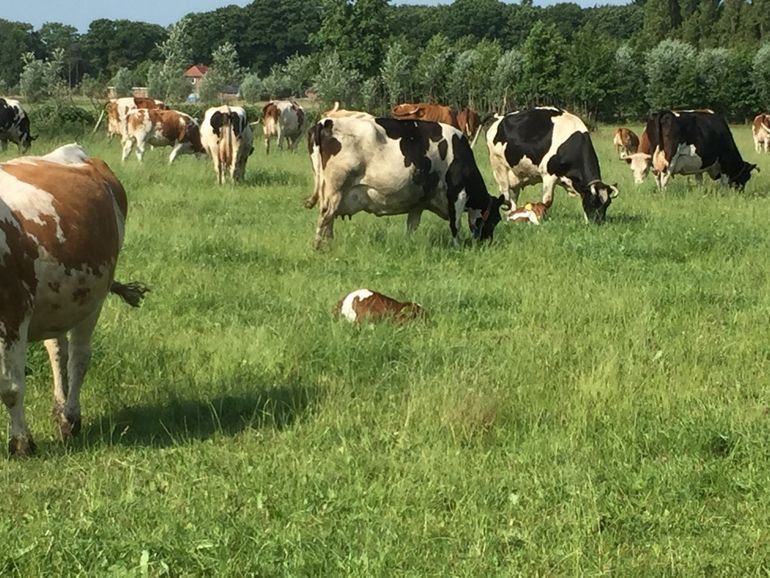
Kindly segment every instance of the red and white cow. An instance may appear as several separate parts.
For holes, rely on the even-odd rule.
[[[137,159],[142,162],[147,144],[155,147],[164,146],[171,146],[172,150],[169,156],[170,165],[179,154],[205,154],[201,141],[199,125],[195,119],[184,113],[172,110],[146,109],[138,109],[128,113],[126,121],[126,134],[123,140],[123,148],[122,161],[126,160],[135,144]]]
[[[133,111],[139,109],[158,109],[163,110],[168,109],[163,101],[146,98],[136,97],[120,97],[122,98],[112,99],[105,105],[105,110],[107,117],[107,132],[110,139],[114,136],[119,136],[122,140],[126,132],[126,125],[128,114]]]
[[[23,157],[0,165],[0,322],[0,398],[8,409],[11,419],[9,448],[12,455],[25,456],[35,449],[24,415],[25,361],[28,342],[44,340],[52,366],[54,383],[54,415],[63,438],[78,433],[81,424],[80,389],[90,360],[92,335],[105,299],[111,291],[137,305],[145,289],[138,286],[123,285],[114,281],[114,271],[123,240],[127,205],[126,195],[122,185],[103,161],[89,158],[79,145],[64,146],[43,157]]]
[[[219,184],[224,184],[228,172],[233,183],[244,179],[246,162],[253,151],[253,134],[245,110],[241,107],[224,105],[210,108],[206,111],[201,128],[201,141],[204,149],[212,159]]]
[[[613,142],[620,159],[624,159],[626,155],[632,154],[636,153],[639,147],[639,137],[634,132],[627,128],[623,127],[616,129],[616,130],[613,136]]]
[[[36,137],[31,137],[29,118],[24,110],[18,100],[2,98],[0,98],[0,151],[5,151],[9,140],[17,145],[20,153],[25,153],[30,147],[32,142]]]
[[[270,151],[270,138],[276,137],[279,150],[283,148],[283,142],[285,138],[289,150],[294,150],[301,135],[304,122],[304,109],[295,101],[271,101],[263,107],[262,119],[265,144],[267,155]]]
[[[767,153],[770,147],[770,114],[762,113],[754,117],[752,124],[752,134],[755,145],[756,152],[760,152],[763,150]]]
[[[426,317],[425,312],[420,304],[409,302],[401,302],[378,292],[367,289],[357,289],[344,297],[337,303],[335,314],[353,323],[367,320],[371,321],[388,319],[396,321],[404,321]]]

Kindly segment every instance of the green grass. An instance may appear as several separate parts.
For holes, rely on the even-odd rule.
[[[745,158],[762,166],[744,192],[690,187],[679,177],[660,195],[651,180],[634,188],[630,170],[613,156],[610,126],[593,135],[606,180],[622,188],[602,227],[584,226],[578,200],[558,190],[550,221],[540,227],[500,225],[492,246],[451,248],[448,224],[429,214],[410,240],[404,237],[405,217],[377,218],[364,214],[336,223],[336,242],[321,254],[311,250],[317,212],[300,208],[311,187],[311,168],[305,153],[266,155],[260,145],[248,164],[246,185],[217,187],[211,165],[185,156],[170,170],[164,165],[168,150],[149,151],[141,169],[133,158],[121,166],[118,142],[85,141],[88,151],[109,161],[129,192],[130,215],[117,278],[146,281],[153,289],[139,311],[108,299],[95,337],[94,358],[83,392],[84,432],[67,446],[58,441],[51,418],[51,377],[42,345],[29,349],[27,416],[40,451],[38,458],[3,463],[0,508],[0,575],[452,576],[745,576],[770,574],[770,156],[755,155],[748,128],[734,129]],[[334,319],[331,311],[339,297],[362,286],[423,304],[430,318],[413,324],[354,327]],[[482,172],[492,186],[486,146],[480,141],[476,152]],[[34,150],[41,153],[60,143],[40,140]],[[540,187],[530,187],[521,198],[538,199]]]

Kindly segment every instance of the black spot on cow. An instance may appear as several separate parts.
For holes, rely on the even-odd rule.
[[[525,156],[538,166],[551,146],[553,135],[553,118],[562,115],[564,111],[556,109],[534,109],[522,114],[514,114],[508,115],[499,123],[497,132],[492,141],[496,143],[507,143],[504,156],[510,167],[515,167]]]
[[[549,160],[547,166],[548,173],[556,176],[569,178],[572,182],[574,188],[582,195],[589,194],[589,183],[601,181],[599,161],[588,133],[582,132],[574,132],[558,147],[556,152]]]
[[[442,140],[439,144],[438,146],[438,150],[441,160],[445,160],[448,152],[448,143],[446,140]]]
[[[8,105],[6,100],[0,97],[0,131],[4,131],[10,128],[13,122],[15,113],[14,109]]]
[[[245,120],[236,112],[225,113],[217,111],[212,114],[210,121],[214,134],[219,138],[221,135],[221,129],[225,126],[231,126],[236,137],[239,137],[243,131]]]
[[[340,141],[333,136],[333,128],[334,124],[331,119],[327,119],[322,123],[318,123],[309,131],[308,146],[309,151],[311,154],[314,146],[319,147],[322,165],[324,169],[330,158],[338,154],[342,147]]]
[[[426,157],[431,142],[438,142],[443,139],[442,128],[438,123],[410,120],[402,120],[387,118],[378,118],[374,121],[383,127],[388,138],[400,141],[400,149],[403,155],[405,168],[414,165],[420,170],[424,170]]]

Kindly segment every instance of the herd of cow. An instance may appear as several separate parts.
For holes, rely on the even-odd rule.
[[[453,241],[458,244],[463,213],[467,213],[471,233],[475,239],[491,239],[503,208],[509,221],[539,223],[552,203],[556,184],[581,198],[585,221],[600,223],[619,189],[602,181],[599,162],[586,126],[578,117],[558,108],[540,107],[482,119],[470,108],[459,112],[434,104],[403,104],[393,108],[393,118],[376,118],[367,112],[343,110],[336,104],[306,133],[315,186],[304,206],[320,206],[315,239],[316,248],[333,236],[334,219],[363,211],[379,215],[407,214],[407,232],[416,230],[424,210],[448,220]],[[104,161],[90,158],[80,146],[72,143],[41,157],[21,157],[0,165],[0,398],[10,411],[10,454],[21,457],[35,451],[24,415],[25,356],[28,342],[44,340],[54,372],[54,413],[62,438],[77,434],[81,421],[79,393],[90,358],[91,336],[106,296],[114,292],[135,306],[145,291],[139,284],[123,285],[113,277],[124,234],[128,198],[120,182]],[[265,106],[260,120],[250,124],[243,108],[232,105],[208,108],[201,123],[154,100],[130,98],[111,100],[106,107],[109,134],[121,137],[124,162],[134,148],[141,162],[147,146],[172,146],[169,163],[184,152],[210,156],[219,182],[243,180],[247,158],[253,151],[253,126],[261,122],[268,154],[271,137],[293,150],[303,133],[304,111],[295,101],[274,101]],[[661,189],[674,174],[708,175],[742,190],[757,166],[743,161],[726,122],[710,110],[661,112],[651,115],[640,138],[627,129],[617,129],[614,139],[620,158],[628,162],[638,183],[651,171]],[[393,312],[401,319],[423,315],[420,305],[398,302],[370,290],[358,290],[338,303],[338,313],[350,320]],[[29,119],[17,101],[0,98],[0,143],[4,149],[10,140],[24,153],[32,142]],[[485,137],[499,196],[490,196],[471,149],[485,121],[491,121]],[[770,115],[758,115],[752,130],[757,151],[769,149]],[[533,183],[543,183],[543,202],[517,207],[521,188]]]

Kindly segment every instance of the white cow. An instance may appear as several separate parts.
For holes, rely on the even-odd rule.
[[[264,106],[262,118],[266,152],[270,153],[270,138],[276,137],[279,149],[283,148],[283,142],[285,138],[288,148],[294,150],[301,135],[304,122],[304,111],[300,105],[293,101],[271,101]]]
[[[202,146],[212,159],[219,184],[224,184],[228,172],[233,183],[243,179],[248,158],[253,151],[253,134],[245,110],[241,107],[224,105],[210,108],[206,111],[201,128],[201,138]]]

